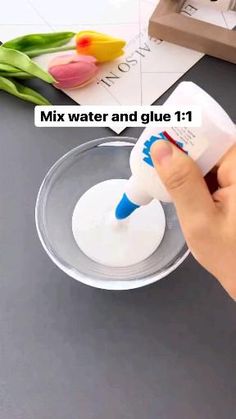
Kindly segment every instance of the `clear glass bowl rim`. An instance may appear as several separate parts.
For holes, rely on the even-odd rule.
[[[61,260],[53,251],[48,244],[46,235],[40,226],[40,208],[44,197],[44,190],[51,177],[57,170],[61,163],[76,152],[82,152],[99,145],[111,143],[122,143],[121,145],[126,143],[133,144],[138,140],[133,137],[124,136],[120,137],[113,136],[109,136],[88,141],[70,150],[56,161],[46,174],[42,182],[37,196],[35,208],[35,219],[36,229],[41,243],[46,253],[56,266],[69,276],[86,285],[101,289],[110,290],[125,290],[134,289],[149,285],[167,276],[181,265],[190,253],[189,248],[184,252],[182,256],[178,258],[176,262],[161,272],[145,278],[130,281],[130,280],[115,281],[113,280],[105,280],[97,278],[89,277],[78,271]]]

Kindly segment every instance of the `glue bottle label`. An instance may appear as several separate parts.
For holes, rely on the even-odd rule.
[[[165,140],[169,141],[177,147],[182,151],[189,155],[196,161],[204,152],[208,146],[208,142],[206,138],[197,136],[193,129],[188,127],[172,127],[165,131],[161,132],[156,135],[151,135],[149,139],[144,142],[142,151],[143,157],[143,161],[150,166],[154,167],[151,156],[151,146],[157,141],[161,140]]]

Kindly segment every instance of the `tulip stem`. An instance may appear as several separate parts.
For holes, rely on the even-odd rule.
[[[47,54],[64,51],[74,50],[77,48],[73,45],[66,46],[60,47],[48,48],[44,48],[32,50],[27,54],[27,51],[25,51],[25,54],[32,58],[40,55]]]

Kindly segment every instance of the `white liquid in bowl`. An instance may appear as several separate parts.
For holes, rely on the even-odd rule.
[[[75,240],[80,249],[91,259],[101,264],[112,267],[127,267],[138,263],[149,257],[157,248],[161,242],[165,231],[165,217],[163,209],[161,205],[158,201],[154,200],[149,204],[138,209],[129,217],[123,221],[116,220],[114,215],[116,206],[123,194],[127,180],[121,179],[112,179],[97,184],[91,188],[81,196],[75,207],[72,218],[72,229]]]

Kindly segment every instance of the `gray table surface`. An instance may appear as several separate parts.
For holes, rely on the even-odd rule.
[[[68,277],[52,263],[44,252],[37,237],[34,221],[34,205],[39,186],[46,172],[57,159],[70,149],[88,140],[112,134],[110,129],[80,129],[34,128],[32,106],[5,94],[0,93],[0,139],[1,143],[0,162],[0,238],[1,242],[0,269],[0,419],[226,419],[236,417],[235,397],[236,393],[236,370],[235,365],[236,343],[236,306],[214,279],[197,264],[191,256],[169,277],[149,287],[129,292],[111,292],[92,289]],[[235,65],[205,57],[182,78],[196,82],[214,96],[225,108],[236,122],[236,100]],[[36,83],[53,102],[59,104],[71,104],[70,99],[53,89]],[[127,129],[124,134],[138,137],[142,129]],[[163,103],[164,95],[158,102]]]

